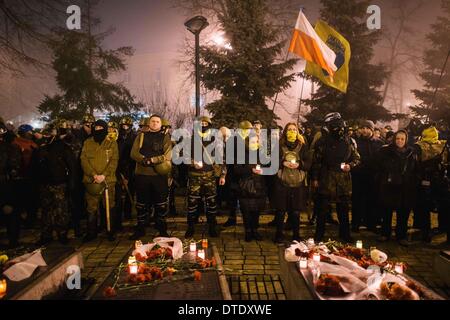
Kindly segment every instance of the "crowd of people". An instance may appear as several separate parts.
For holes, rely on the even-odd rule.
[[[406,128],[394,132],[390,126],[377,129],[371,120],[360,121],[358,126],[348,126],[339,113],[329,113],[319,125],[304,128],[297,123],[288,123],[280,133],[276,144],[262,143],[263,124],[259,121],[241,121],[233,131],[225,127],[219,129],[224,162],[214,162],[207,151],[216,140],[211,119],[205,116],[197,119],[200,127],[192,132],[191,149],[198,141],[201,147],[200,158],[190,154],[188,163],[175,164],[172,160],[175,141],[171,137],[171,127],[168,121],[157,115],[141,118],[138,131],[133,129],[133,119],[124,116],[119,123],[109,122],[86,115],[79,128],[75,123],[62,119],[48,124],[39,131],[26,124],[15,127],[0,118],[0,222],[6,226],[9,244],[12,248],[19,244],[21,228],[31,228],[40,223],[40,245],[46,245],[56,238],[63,244],[69,243],[68,232],[71,227],[76,237],[82,237],[85,242],[93,241],[104,228],[109,240],[114,240],[117,233],[123,231],[123,220],[135,218],[137,222],[130,240],[141,240],[149,226],[154,226],[161,236],[168,236],[167,215],[176,215],[175,188],[186,185],[187,213],[186,238],[194,237],[200,214],[206,214],[209,237],[218,237],[217,217],[219,207],[226,205],[229,216],[222,229],[236,225],[239,208],[242,215],[246,241],[261,240],[259,214],[269,208],[275,218],[268,224],[275,228],[273,240],[278,243],[285,242],[285,229],[293,230],[291,239],[298,240],[305,236],[300,230],[300,213],[308,210],[312,203],[311,223],[316,223],[315,240],[319,242],[325,238],[327,222],[332,222],[333,203],[337,214],[340,240],[353,243],[351,234],[364,228],[376,234],[380,242],[391,241],[393,213],[396,212],[395,239],[402,246],[410,245],[407,234],[409,218],[413,217],[414,227],[420,230],[423,242],[430,243],[435,232],[431,228],[431,212],[438,212],[439,232],[447,233],[447,245],[450,240],[450,190],[449,129],[445,121],[425,124],[414,118]],[[269,154],[278,154],[279,165],[274,172],[267,174],[270,164],[260,159],[262,147]],[[244,145],[243,161],[238,160],[238,145]],[[86,221],[86,228],[82,228],[82,221]],[[231,144],[235,150],[227,150]]]

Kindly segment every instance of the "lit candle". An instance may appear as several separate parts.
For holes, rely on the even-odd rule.
[[[204,162],[200,161],[199,160],[198,165],[201,169],[203,167],[203,163]]]
[[[132,274],[137,274],[138,272],[138,267],[137,263],[136,263],[129,265],[129,273]]]
[[[203,249],[207,249],[208,247],[208,239],[202,239],[202,247]]]
[[[135,243],[135,247],[136,249],[140,248],[143,244],[141,240],[137,240]]]
[[[320,262],[320,253],[317,253],[317,252],[313,254],[313,261]]]
[[[261,166],[260,165],[256,165],[256,170],[259,171],[261,170]]]
[[[346,165],[346,163],[341,163],[341,167],[340,165],[341,170],[345,170],[344,169]]]
[[[363,248],[363,244],[362,240],[358,240],[356,243],[356,248],[362,249]]]
[[[0,299],[4,297],[6,295],[7,289],[7,284],[6,279],[2,279],[1,281],[0,279]]]
[[[195,252],[197,249],[196,243],[195,242],[191,242],[190,245],[190,252]]]
[[[198,257],[202,259],[205,259],[205,251],[203,249],[199,249],[201,250],[198,250]]]
[[[313,238],[309,238],[307,241],[307,245],[310,246],[314,246],[315,243]]]
[[[299,263],[301,269],[306,269],[307,267],[307,258],[305,257],[301,257]]]
[[[292,164],[296,164],[296,160],[295,159],[291,159],[290,161]]]
[[[403,264],[401,263],[396,263],[395,266],[394,271],[400,274],[404,273],[403,272]]]

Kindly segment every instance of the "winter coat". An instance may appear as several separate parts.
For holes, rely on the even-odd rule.
[[[32,167],[33,177],[38,185],[52,185],[67,184],[70,190],[74,189],[76,175],[77,173],[77,161],[75,155],[70,147],[62,140],[56,140],[48,144],[43,144],[40,149],[36,152],[32,162]]]
[[[307,146],[298,141],[294,143],[289,143],[283,140],[280,143],[280,161],[279,159],[280,168],[275,180],[274,193],[271,204],[276,211],[298,211],[306,209],[306,175],[305,173],[304,178],[299,187],[290,187],[285,184],[280,177],[282,173],[286,169],[283,164],[288,153],[291,152],[290,155],[296,154],[297,163],[299,163],[299,168],[296,170],[300,170],[306,173],[310,169],[311,163],[311,155]]]
[[[350,172],[345,172],[341,170],[341,163],[349,164],[352,171],[360,162],[360,157],[352,141],[347,137],[337,139],[329,134],[321,137],[315,144],[313,155],[313,162],[311,172],[312,180],[319,180],[319,187],[318,191],[320,195],[326,196],[334,200],[344,197],[348,198],[352,192],[352,181]]]
[[[257,175],[251,170],[256,167],[257,164],[250,164],[250,152],[248,148],[248,144],[246,144],[245,151],[245,164],[237,164],[236,160],[233,171],[239,187],[237,194],[240,202],[241,209],[248,212],[253,211],[260,211],[264,209],[266,202],[267,193],[266,186],[266,180],[264,175]],[[260,164],[259,155],[257,157],[257,163]]]
[[[119,156],[117,142],[106,139],[100,144],[94,141],[92,136],[85,141],[81,154],[81,163],[84,174],[83,177],[83,183],[88,184],[93,183],[94,177],[96,175],[105,175],[107,184],[112,184],[116,182],[116,171],[118,164]]]
[[[376,183],[378,191],[378,203],[385,208],[396,209],[398,208],[409,209],[414,207],[418,187],[418,156],[413,147],[406,146],[406,151],[402,152],[398,151],[394,145],[388,145],[381,148],[376,156],[376,164],[375,168],[377,175]]]

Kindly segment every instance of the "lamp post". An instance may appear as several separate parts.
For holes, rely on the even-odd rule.
[[[200,62],[199,53],[200,47],[199,40],[199,36],[202,30],[206,28],[209,24],[206,18],[202,16],[196,16],[186,21],[184,24],[189,31],[195,35],[195,67],[196,89],[196,118],[200,115],[200,72]]]

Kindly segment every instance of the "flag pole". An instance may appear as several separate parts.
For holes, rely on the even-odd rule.
[[[273,114],[275,111],[276,105],[279,92],[277,92],[275,96],[275,98],[272,110]],[[286,62],[288,58],[289,54],[289,47],[286,53],[286,56],[284,60],[284,62]],[[300,11],[299,13],[304,11],[304,7],[302,6],[300,7]]]
[[[303,92],[304,88],[305,81],[305,77],[302,76],[302,83],[300,96],[298,105],[298,109],[297,124],[301,123],[300,122],[300,115],[302,103]]]
[[[449,50],[446,59],[442,68],[441,73],[439,78],[438,83],[435,89],[430,107],[429,108],[430,111],[433,108],[438,90],[440,86],[443,76],[445,70],[450,56],[450,48]],[[429,121],[429,114],[427,117],[427,121]]]

